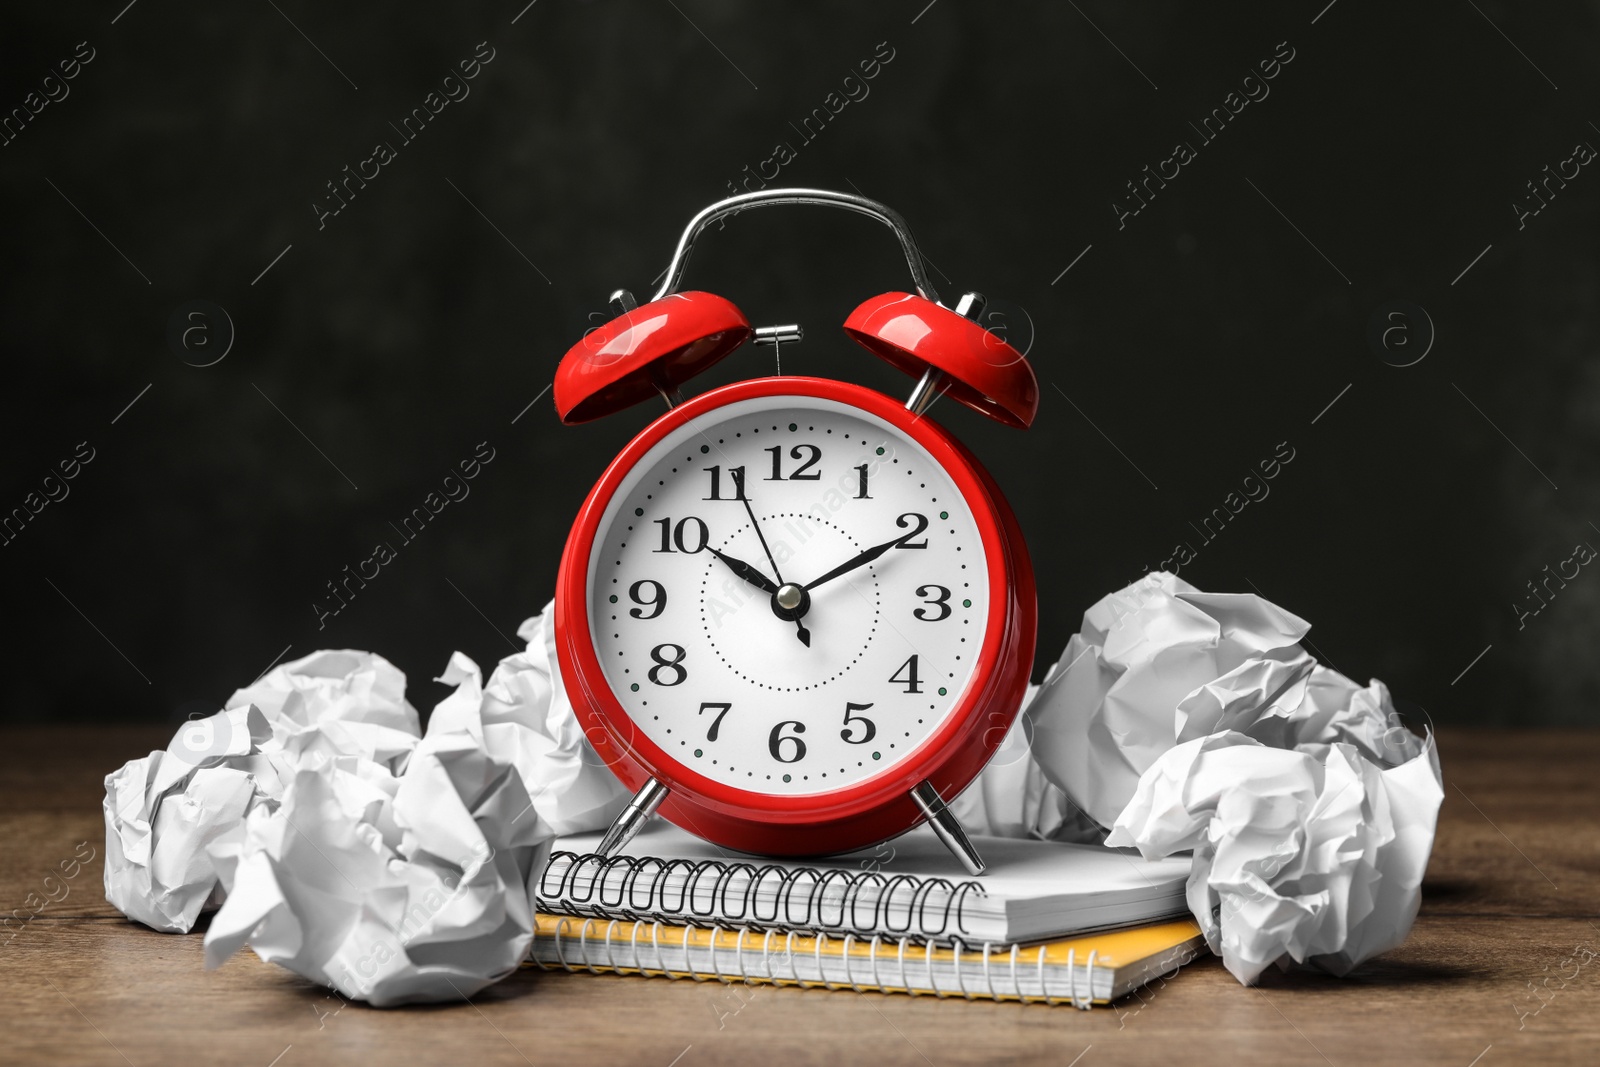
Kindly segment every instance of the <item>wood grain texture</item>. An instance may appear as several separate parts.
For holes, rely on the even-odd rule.
[[[244,952],[214,974],[203,971],[201,937],[160,935],[122,919],[102,899],[100,802],[104,772],[166,740],[158,730],[0,732],[0,905],[27,913],[26,899],[85,840],[96,850],[61,900],[7,933],[0,955],[4,1063],[115,1064],[207,1063],[286,1067],[315,1063],[631,1064],[934,1064],[1050,1063],[1062,1067],[1123,1063],[1356,1065],[1414,1063],[1453,1065],[1593,1063],[1600,1059],[1600,959],[1563,965],[1579,946],[1600,951],[1600,810],[1592,783],[1600,761],[1600,733],[1446,733],[1441,740],[1447,794],[1420,917],[1409,942],[1344,979],[1272,972],[1258,990],[1240,987],[1212,957],[1190,966],[1170,982],[1089,1014],[1063,1008],[600,976],[521,973],[466,1004],[382,1011],[350,1004]]]

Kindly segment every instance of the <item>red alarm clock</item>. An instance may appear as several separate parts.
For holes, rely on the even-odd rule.
[[[975,778],[1012,725],[1029,679],[1037,624],[1033,575],[1022,533],[998,486],[967,449],[923,412],[943,394],[1010,426],[1027,427],[1037,411],[1038,383],[1024,356],[978,322],[984,298],[970,292],[952,309],[940,304],[904,219],[877,201],[825,190],[773,189],[729,198],[705,208],[688,224],[655,298],[639,307],[625,290],[612,295],[623,314],[572,346],[556,373],[553,396],[563,422],[582,423],[659,394],[670,406],[609,464],[580,510],[562,557],[555,600],[555,634],[562,677],[587,738],[635,797],[606,835],[600,851],[610,855],[654,812],[712,843],[755,854],[810,855],[853,850],[888,839],[926,819],[971,872],[982,873],[982,861],[945,805]],[[861,304],[843,324],[849,338],[920,380],[905,403],[847,381],[780,375],[742,381],[681,401],[678,386],[750,340],[775,344],[800,339],[799,326],[753,329],[736,306],[714,293],[677,290],[695,239],[709,223],[747,209],[777,204],[822,205],[863,213],[891,227],[902,246],[918,293],[884,293]]]

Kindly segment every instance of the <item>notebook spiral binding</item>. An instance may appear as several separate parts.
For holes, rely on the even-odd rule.
[[[802,978],[795,964],[794,938],[804,935],[796,931],[784,931],[781,952],[772,951],[778,930],[755,931],[713,924],[706,927],[682,926],[682,945],[665,946],[660,921],[608,920],[599,942],[612,947],[627,943],[632,960],[616,959],[613,965],[601,969],[588,962],[588,947],[597,919],[562,917],[551,936],[558,963],[551,964],[534,957],[530,961],[543,972],[559,968],[571,974],[583,969],[597,975],[623,966],[643,976],[750,984],[755,980],[834,990],[844,986],[835,981]],[[1065,964],[1069,985],[1066,999],[1050,992],[1045,980],[1045,952],[1037,952],[1036,972],[1030,979],[1028,965],[1019,961],[1020,946],[1012,944],[1008,963],[993,969],[989,942],[973,949],[954,939],[956,989],[940,989],[935,978],[932,942],[903,937],[887,940],[876,934],[869,941],[870,975],[855,975],[851,970],[851,947],[867,940],[846,933],[841,950],[848,986],[855,992],[879,991],[920,996],[929,992],[909,980],[907,968],[916,966],[915,949],[920,949],[927,986],[938,999],[959,995],[968,1000],[1014,998],[1024,1003],[1069,1004],[1088,1011],[1093,1003],[1093,983],[1098,951],[1089,952],[1080,993],[1075,949],[1069,950]],[[692,969],[689,953],[691,935],[702,929],[710,932],[711,973]],[[968,989],[960,956],[970,949],[983,960],[983,988]],[[730,976],[718,960],[716,945],[722,935],[737,935]],[[668,968],[662,954],[664,946],[682,949],[687,970]],[[823,932],[813,936],[819,975],[829,937]],[[761,936],[759,960],[746,959],[746,937]],[[567,950],[576,941],[578,963],[567,959]],[[574,922],[583,924],[575,938],[568,928]],[[782,973],[776,964],[787,959],[790,972]],[[626,924],[632,929],[619,939],[617,929]],[[886,975],[879,965],[889,963],[894,967]],[[641,945],[641,932],[648,929],[648,940]],[[1026,991],[1036,985],[1038,993]]]
[[[703,926],[717,921],[731,927],[825,934],[880,929],[910,940],[952,943],[968,933],[964,905],[985,893],[981,883],[904,875],[886,876],[870,869],[859,872],[716,861],[663,860],[651,857],[580,855],[565,851],[553,853],[536,892],[543,910],[591,918],[678,924],[700,920]],[[683,884],[675,890],[669,884],[675,871],[683,875]],[[763,898],[770,900],[770,912],[763,915]]]

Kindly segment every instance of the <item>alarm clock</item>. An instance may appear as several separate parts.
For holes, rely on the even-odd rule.
[[[980,324],[984,298],[969,292],[952,309],[939,301],[906,222],[886,205],[854,195],[815,189],[771,189],[722,199],[690,220],[654,297],[642,305],[621,289],[611,299],[620,315],[574,344],[559,365],[552,394],[563,422],[584,423],[658,395],[669,406],[607,466],[578,513],[561,560],[553,612],[559,666],[571,703],[595,752],[635,795],[604,837],[600,852],[610,856],[654,812],[714,844],[761,855],[818,855],[868,847],[926,821],[969,871],[981,874],[984,863],[945,804],[975,779],[1014,721],[1030,676],[1037,625],[1033,574],[1023,535],[999,488],[970,451],[925,413],[943,395],[1010,426],[1026,428],[1038,409],[1038,383],[1024,355]],[[780,374],[741,381],[682,400],[679,386],[748,342],[778,346],[802,339],[799,325],[753,328],[733,302],[712,293],[679,289],[695,240],[713,221],[773,204],[823,206],[862,213],[888,226],[899,240],[917,292],[883,294],[863,302],[843,323],[846,336],[919,381],[905,402],[850,382]]]

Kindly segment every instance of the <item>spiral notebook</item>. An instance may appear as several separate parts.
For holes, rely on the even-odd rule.
[[[601,834],[562,837],[538,886],[539,910],[560,915],[699,926],[718,926],[953,943],[1003,945],[1044,940],[1185,915],[1185,887],[1191,864],[1187,856],[1147,862],[1131,850],[1001,838],[974,838],[990,869],[982,876],[968,879],[926,825],[871,850],[804,862],[743,856],[723,850],[657,818],[610,860],[593,854]]]
[[[996,951],[957,944],[947,948],[900,939],[815,936],[687,927],[539,914],[528,965],[542,969],[750,983],[987,999],[1070,1003],[1080,1008],[1112,1001],[1195,959],[1206,947],[1199,928],[1192,919]]]

